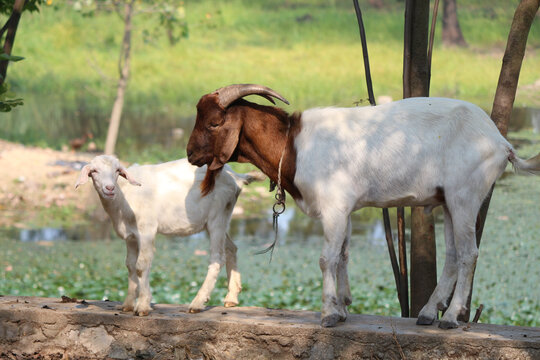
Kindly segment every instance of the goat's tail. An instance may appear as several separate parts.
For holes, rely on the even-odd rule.
[[[228,171],[232,175],[239,187],[243,187],[243,186],[251,184],[252,182],[256,182],[263,181],[266,179],[266,175],[259,171],[254,171],[243,174],[240,174],[233,171]]]
[[[511,149],[509,154],[508,159],[512,164],[515,170],[515,171],[519,171],[526,172],[537,175],[540,175],[540,153],[533,157],[526,160],[524,160],[515,155],[515,154]]]

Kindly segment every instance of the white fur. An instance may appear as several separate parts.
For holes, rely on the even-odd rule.
[[[337,320],[344,320],[347,315],[346,306],[351,302],[347,274],[347,257],[350,234],[350,213],[363,207],[430,206],[443,205],[445,218],[446,262],[439,282],[429,301],[419,313],[424,322],[435,320],[438,308],[447,309],[442,319],[446,326],[457,327],[457,317],[465,308],[478,253],[475,238],[475,222],[479,209],[491,186],[504,170],[509,159],[518,170],[533,166],[514,156],[513,148],[500,133],[486,113],[475,105],[457,100],[437,98],[412,98],[374,107],[310,109],[302,113],[301,130],[294,141],[297,153],[295,183],[303,197],[296,203],[307,214],[321,219],[326,239],[319,262],[323,273],[323,325],[333,326]],[[445,201],[441,202],[435,196],[438,190],[444,190]],[[447,303],[455,284],[455,290],[451,303]]]
[[[205,281],[189,307],[190,312],[200,312],[208,300],[213,289],[220,269],[225,263],[229,280],[229,290],[225,300],[225,306],[233,306],[238,304],[238,295],[241,290],[240,274],[236,266],[236,247],[226,233],[234,206],[241,191],[241,186],[255,180],[253,176],[234,173],[227,165],[217,177],[214,190],[205,197],[201,196],[200,185],[206,173],[206,167],[200,168],[193,166],[185,159],[154,165],[132,166],[126,170],[115,157],[102,155],[95,158],[81,170],[81,174],[76,186],[84,184],[90,176],[104,208],[110,217],[117,234],[126,241],[127,249],[126,265],[129,273],[128,293],[122,307],[124,311],[131,311],[142,316],[147,315],[150,310],[151,292],[149,282],[149,274],[154,252],[154,241],[156,233],[185,236],[207,230],[210,238],[210,263]],[[119,176],[119,174],[127,177],[130,183]]]

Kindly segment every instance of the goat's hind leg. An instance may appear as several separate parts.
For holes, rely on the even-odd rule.
[[[340,312],[342,315],[339,321],[345,321],[348,314],[347,306],[349,306],[352,302],[352,297],[350,289],[347,265],[348,267],[349,250],[349,246],[351,237],[352,227],[351,221],[351,217],[349,216],[348,220],[346,236],[341,249],[339,261],[337,267],[337,285],[338,305],[341,309]]]
[[[446,329],[459,327],[457,319],[458,315],[465,313],[466,309],[467,299],[470,292],[478,254],[478,248],[476,244],[476,231],[475,224],[477,211],[479,207],[474,206],[464,209],[463,207],[454,209],[450,208],[452,216],[454,228],[454,235],[457,259],[457,280],[453,296],[448,308],[441,319],[439,327]]]
[[[237,268],[237,248],[230,238],[228,234],[226,234],[226,267],[228,282],[228,292],[224,300],[224,307],[233,307],[239,304],[238,296],[242,289],[241,282],[241,277],[240,273]]]
[[[439,310],[446,310],[453,289],[456,282],[457,274],[456,251],[454,239],[453,226],[452,218],[447,207],[443,205],[444,215],[445,243],[446,247],[446,257],[444,267],[441,276],[437,285],[429,300],[420,312],[417,321],[417,325],[431,325],[436,318]]]

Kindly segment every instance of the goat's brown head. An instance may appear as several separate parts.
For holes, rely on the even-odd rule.
[[[275,104],[273,98],[278,99],[289,105],[289,102],[279,94],[268,87],[252,84],[237,84],[224,87],[202,97],[197,104],[197,114],[196,121],[187,146],[187,153],[189,162],[197,166],[208,165],[208,171],[216,171],[222,168],[231,157],[238,143],[243,119],[229,114],[227,110],[231,103],[247,95],[258,95],[263,97]]]

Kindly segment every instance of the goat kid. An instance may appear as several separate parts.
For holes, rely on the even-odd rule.
[[[433,324],[439,310],[446,310],[439,324],[440,328],[454,328],[458,326],[457,316],[466,310],[466,302],[471,286],[478,253],[475,238],[475,221],[482,202],[509,161],[516,170],[540,173],[540,154],[528,160],[518,159],[513,148],[500,133],[487,114],[477,106],[463,101],[444,98],[411,98],[373,107],[337,108],[315,108],[291,115],[276,107],[254,104],[241,98],[253,94],[260,95],[274,103],[273,97],[289,104],[280,94],[262,85],[242,84],[224,87],[202,97],[197,106],[196,122],[187,147],[188,159],[193,165],[204,166],[215,173],[228,161],[251,162],[277,183],[280,160],[282,156],[281,184],[305,213],[321,220],[324,230],[325,240],[319,262],[323,277],[321,325],[328,328],[346,319],[351,297],[347,274],[348,248],[351,235],[351,212],[364,207],[444,206],[446,260],[438,285],[418,316],[417,325]]]
[[[171,235],[186,236],[207,230],[210,238],[210,263],[205,280],[189,307],[189,313],[202,311],[214,287],[221,267],[225,264],[228,278],[228,292],[224,301],[226,307],[238,305],[238,295],[241,290],[241,281],[236,262],[236,247],[226,232],[230,221],[233,209],[243,186],[261,178],[262,174],[236,174],[228,167],[219,174],[215,174],[215,183],[212,190],[206,191],[200,187],[206,173],[206,168],[198,168],[189,164],[187,160],[183,159],[162,164],[133,166],[126,170],[114,156],[101,155],[96,157],[82,169],[76,184],[76,188],[91,179],[101,201],[103,207],[111,219],[115,230],[119,237],[125,240],[127,249],[126,264],[128,271],[128,292],[122,307],[123,312],[133,311],[135,315],[146,316],[151,310],[150,269],[154,254],[154,242],[156,233]],[[119,176],[124,177],[127,181],[119,180]]]

